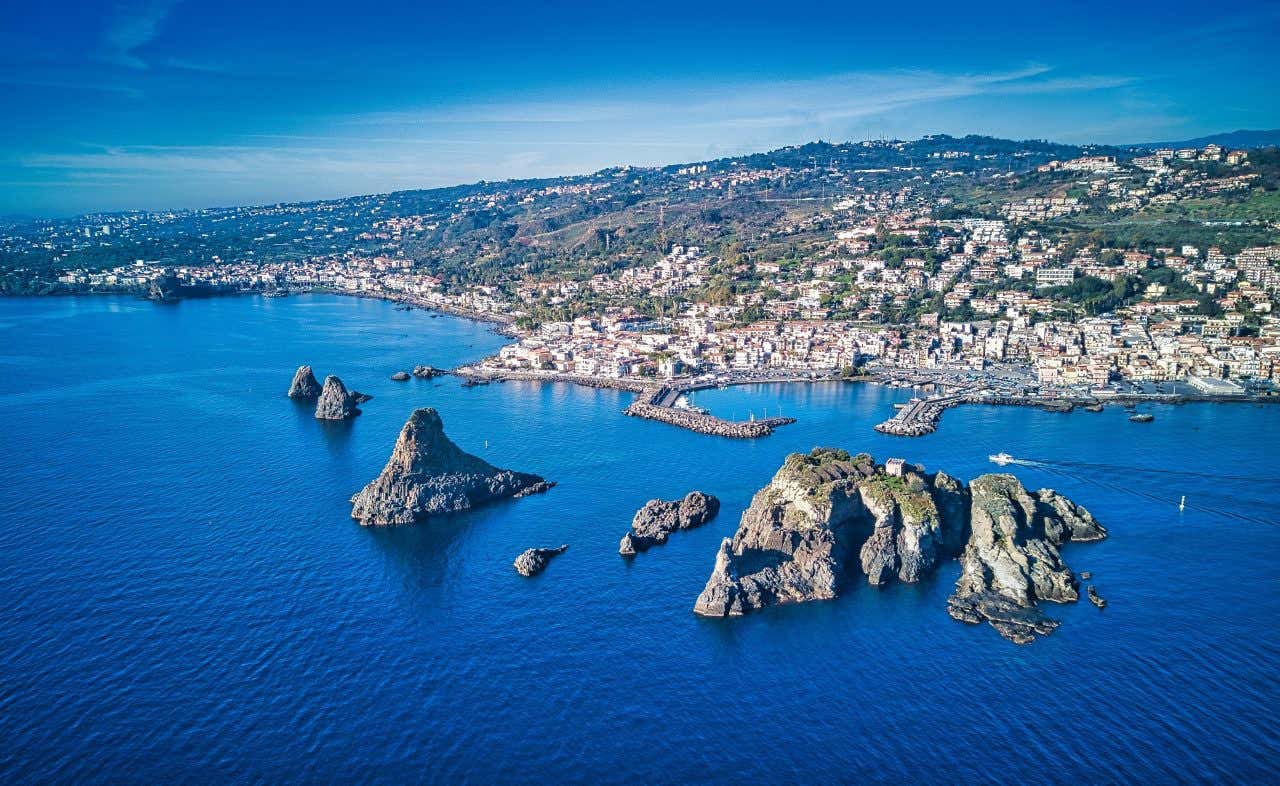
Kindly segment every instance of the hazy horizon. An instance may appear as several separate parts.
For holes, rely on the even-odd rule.
[[[448,182],[383,190],[306,197],[297,199],[231,203],[207,204],[196,203],[181,205],[174,204],[129,206],[109,209],[37,214],[17,212],[0,213],[0,218],[46,220],[63,220],[75,217],[137,212],[191,211],[259,207],[278,204],[301,204],[333,201],[383,195],[407,191],[419,191],[525,180],[588,177],[602,171],[627,166],[647,168],[659,168],[706,162],[713,159],[685,159],[647,163],[622,162],[609,164],[588,171],[564,172],[543,175],[482,178],[464,182]],[[719,157],[734,157],[773,152],[780,149],[814,143],[825,143],[833,145],[856,144],[866,141],[880,141],[869,139],[811,139],[767,149],[747,150]],[[1095,144],[1100,147],[1146,146],[1163,143],[1176,144],[1185,140],[1152,140],[1114,144],[1065,142],[1049,139],[1022,139],[1013,141],[1035,141],[1086,147]],[[969,136],[991,136],[975,132],[948,134],[937,132],[907,139],[894,138],[882,140],[886,142],[912,142],[928,136],[943,135],[959,139]],[[1223,136],[1238,133],[1280,134],[1280,129],[1235,129],[1230,131],[1208,133],[1206,137]]]
[[[1239,128],[1280,128],[1280,109],[1273,99],[1280,68],[1267,54],[1280,22],[1280,9],[1256,2],[1207,19],[1191,4],[1102,5],[1094,2],[1057,10],[1052,21],[1017,3],[994,3],[977,10],[924,2],[906,19],[895,9],[799,4],[786,9],[739,2],[690,16],[684,7],[660,2],[640,8],[604,9],[570,3],[496,5],[482,18],[452,8],[423,10],[404,2],[375,2],[354,18],[337,4],[318,3],[302,15],[286,3],[64,2],[13,11],[0,24],[0,105],[11,120],[0,133],[0,213],[55,216],[133,209],[170,209],[302,201],[494,180],[583,174],[618,165],[648,166],[729,156],[821,139],[913,138],[932,133],[1109,144],[1185,139]]]

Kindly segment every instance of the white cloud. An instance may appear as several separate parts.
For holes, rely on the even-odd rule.
[[[811,140],[865,138],[887,129],[906,136],[935,131],[1009,133],[1009,116],[1025,121],[1021,97],[1072,91],[1105,91],[1133,83],[1128,77],[1061,75],[1042,65],[996,72],[959,74],[907,70],[737,84],[665,86],[554,101],[535,98],[431,108],[420,111],[342,116],[303,125],[294,133],[238,136],[236,144],[149,146],[94,146],[22,156],[18,168],[46,174],[51,181],[81,183],[87,191],[120,189],[109,197],[128,206],[153,207],[268,202],[448,185],[486,179],[542,177],[588,172],[617,164],[663,164],[733,155]],[[947,102],[995,98],[1010,105],[1002,128],[999,117],[983,114],[981,127],[974,129],[972,105],[951,114],[940,109]],[[1118,118],[1098,115],[1090,121],[1099,126]],[[877,125],[887,118],[905,124],[889,129]],[[1043,116],[1033,130],[1055,121]]]
[[[1034,65],[1015,70],[965,74],[946,74],[922,69],[840,74],[803,79],[665,86],[660,89],[629,90],[626,97],[581,96],[548,100],[515,99],[505,102],[490,102],[431,107],[415,111],[373,113],[338,119],[346,125],[405,128],[459,125],[529,126],[534,125],[571,125],[586,126],[634,122],[674,124],[688,127],[777,128],[868,117],[917,105],[961,98],[997,95],[1027,95],[1108,89],[1132,84],[1133,78],[1121,76],[1053,76],[1050,67]]]
[[[159,34],[162,24],[180,0],[131,0],[118,8],[116,15],[109,25],[102,42],[102,58],[104,62],[136,69],[145,69],[149,66],[135,51],[151,42]]]

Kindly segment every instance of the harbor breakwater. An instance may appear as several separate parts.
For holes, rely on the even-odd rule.
[[[1070,413],[1078,407],[1097,412],[1107,405],[1131,406],[1144,403],[1176,404],[1195,403],[1280,403],[1280,397],[1268,396],[1227,396],[1171,394],[1118,395],[1105,398],[1062,396],[1032,396],[999,394],[988,390],[969,390],[914,399],[900,409],[893,417],[878,424],[874,428],[881,433],[899,436],[921,436],[934,432],[943,412],[949,408],[963,404],[1033,407],[1053,412]]]
[[[636,393],[639,398],[622,411],[625,415],[655,420],[703,434],[733,438],[752,438],[770,435],[778,427],[796,422],[792,417],[773,417],[740,421],[727,420],[704,412],[677,406],[681,396],[690,391],[717,386],[709,382],[694,384],[658,384],[652,381],[526,370],[485,371],[472,366],[456,369],[453,373],[471,385],[512,380],[566,383],[604,389],[613,389]],[[774,379],[748,380],[755,382],[779,381]],[[746,384],[747,379],[734,384]]]
[[[700,411],[678,407],[676,403],[686,390],[681,388],[663,385],[649,395],[639,398],[624,410],[625,415],[656,420],[704,434],[734,438],[754,438],[772,434],[777,427],[795,422],[795,418],[783,417],[774,417],[741,421],[726,420]]]

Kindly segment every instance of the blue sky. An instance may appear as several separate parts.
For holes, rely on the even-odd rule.
[[[831,140],[974,133],[1075,142],[1180,139],[1237,128],[1280,128],[1280,4],[1102,3],[860,3],[646,2],[613,9],[606,3],[329,2],[155,0],[91,3],[10,1],[0,27],[0,213],[47,215],[135,208],[188,207],[301,200],[493,179],[587,172],[610,165],[671,163],[758,150],[820,138]]]

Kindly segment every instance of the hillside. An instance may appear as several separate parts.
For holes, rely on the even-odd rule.
[[[874,216],[905,208],[924,209],[938,218],[997,217],[1009,202],[1041,197],[1085,197],[1086,212],[1046,223],[1045,232],[1122,237],[1134,223],[1193,222],[1208,214],[1274,217],[1272,197],[1214,196],[1185,215],[1133,217],[1104,207],[1076,172],[1039,171],[1046,163],[1084,156],[1114,156],[1122,168],[1144,149],[936,135],[910,141],[816,142],[749,155],[653,168],[620,167],[580,176],[472,184],[305,203],[168,212],[100,214],[65,220],[33,222],[0,230],[0,292],[45,291],[64,269],[102,270],[139,261],[160,266],[219,264],[235,261],[278,262],[348,255],[394,255],[454,286],[501,283],[549,272],[579,278],[626,268],[678,244],[703,247],[732,264],[740,258],[787,264],[827,245],[840,216]],[[1266,240],[1273,232],[1244,227],[1221,227],[1206,235],[1202,227],[1186,226],[1201,240],[1234,246]],[[1275,189],[1277,161],[1261,154],[1250,160],[1266,189]],[[1137,233],[1135,242],[1170,243],[1161,232]],[[1248,204],[1228,209],[1217,204],[1240,198]]]

